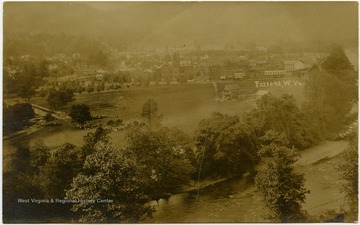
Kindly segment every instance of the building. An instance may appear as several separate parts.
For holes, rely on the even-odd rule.
[[[239,85],[237,84],[233,84],[229,85],[226,85],[223,90],[223,99],[226,100],[237,99],[239,96],[240,91],[241,93],[241,89]]]
[[[96,74],[95,76],[95,80],[100,81],[102,81],[104,77],[104,75],[102,74]]]
[[[246,73],[244,72],[238,72],[233,74],[235,75],[233,76],[235,80],[236,79],[243,79],[246,75]]]
[[[191,61],[187,60],[181,60],[179,65],[181,66],[179,67],[190,67],[191,65]]]
[[[304,63],[298,60],[285,60],[284,65],[285,63],[285,71],[293,71],[300,70],[305,68]]]
[[[256,99],[259,99],[263,96],[269,93],[269,91],[263,90],[259,90],[254,94],[256,95]]]
[[[76,75],[71,75],[59,77],[56,79],[58,82],[62,82],[75,81],[77,80],[77,75],[75,74]]]
[[[269,76],[281,76],[286,75],[286,70],[265,70],[264,73],[264,75]]]

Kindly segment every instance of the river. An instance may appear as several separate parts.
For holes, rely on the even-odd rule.
[[[153,204],[156,208],[157,211],[154,213],[153,218],[149,218],[143,221],[145,223],[183,223],[187,222],[192,223],[204,222],[208,223],[233,222],[265,222],[260,212],[264,212],[263,205],[259,196],[251,185],[251,182],[249,178],[234,177],[208,186],[200,190],[198,199],[196,190],[178,194],[171,196],[168,200],[162,199],[158,202],[153,202]]]

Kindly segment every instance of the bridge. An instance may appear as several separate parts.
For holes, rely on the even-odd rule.
[[[35,104],[31,104],[33,109],[34,109],[35,114],[42,116],[44,116],[48,113],[51,113],[56,119],[60,119],[62,120],[68,118],[68,117],[65,113],[52,110]]]

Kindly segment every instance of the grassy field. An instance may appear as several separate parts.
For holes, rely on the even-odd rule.
[[[201,119],[209,117],[213,111],[229,114],[240,114],[256,107],[255,103],[255,99],[243,101],[215,101],[216,97],[222,97],[222,91],[225,85],[235,83],[233,82],[218,82],[217,93],[212,83],[198,83],[171,85],[164,85],[145,87],[138,87],[124,88],[116,92],[84,93],[76,95],[76,100],[73,104],[83,103],[89,105],[93,115],[108,115],[114,118],[120,118],[126,121],[130,119],[140,117],[142,106],[150,97],[157,101],[159,109],[164,114],[163,124],[167,126],[175,126],[187,132],[191,132],[196,128],[198,123]],[[294,95],[301,103],[303,99],[303,87],[267,87],[262,89],[267,90],[275,95],[288,94]],[[255,81],[238,81],[239,86],[256,93]],[[47,107],[48,106],[44,98],[34,98],[31,102]]]
[[[163,122],[165,125],[172,126],[177,126],[181,129],[189,130],[193,129],[194,122],[209,116],[214,103],[214,90],[211,84],[196,84],[192,85],[187,85],[155,86],[147,88],[133,88],[117,92],[107,93],[103,93],[81,94],[76,97],[76,103],[82,103],[89,104],[94,114],[101,115],[109,115],[113,117],[118,117],[127,120],[140,117],[141,115],[142,105],[150,98],[154,99],[158,104],[159,111],[160,111],[164,114]]]

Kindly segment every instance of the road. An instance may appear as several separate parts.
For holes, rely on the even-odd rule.
[[[324,215],[331,210],[338,213],[343,211],[347,206],[344,193],[341,192],[341,185],[344,183],[341,177],[341,173],[338,169],[339,165],[343,163],[343,159],[340,154],[346,149],[349,143],[346,141],[340,140],[342,141],[328,141],[316,146],[312,147],[301,152],[301,157],[297,163],[297,171],[304,175],[305,181],[305,187],[311,192],[306,197],[305,203],[303,205],[303,209],[307,211],[312,216]]]
[[[327,141],[313,147],[301,151],[300,155],[301,155],[296,165],[300,166],[304,166],[313,164],[320,161],[320,160],[328,158],[332,158],[338,155],[346,149],[348,145],[347,141],[342,140],[340,141]]]

